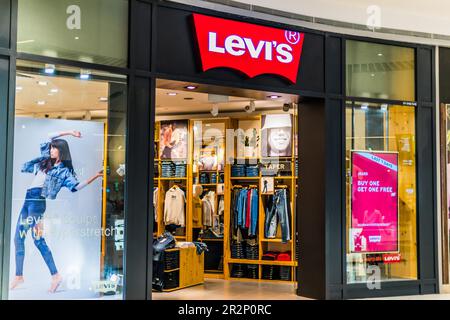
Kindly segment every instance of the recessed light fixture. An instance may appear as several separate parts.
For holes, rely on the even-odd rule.
[[[266,98],[273,99],[278,99],[282,97],[278,95],[271,95]]]
[[[45,105],[46,102],[42,100],[37,101],[37,104],[41,106],[44,105]]]
[[[49,91],[52,93],[57,93],[60,91],[56,88],[52,89]]]
[[[383,53],[378,53],[377,55],[381,57],[382,55],[383,57]]]
[[[22,91],[23,89],[23,87],[21,86],[16,86],[16,91]]]
[[[101,102],[107,102],[108,100],[108,98],[106,97],[100,97],[99,100]]]
[[[81,39],[77,36],[75,36],[75,40],[78,40]]]
[[[90,70],[85,69],[81,69],[80,74],[80,79],[84,80],[88,80],[90,78],[91,72]]]
[[[48,82],[46,81],[38,81],[38,83],[37,81],[38,85],[43,86],[47,86],[48,84]]]
[[[372,72],[371,77],[375,77],[375,74],[373,73]]]
[[[193,85],[190,85],[183,87],[188,90],[194,90],[198,88],[198,87]]]
[[[171,96],[175,96],[178,94],[175,92],[168,92],[167,95]]]
[[[55,70],[55,65],[53,64],[45,64],[45,67],[44,72],[47,74],[54,74]]]

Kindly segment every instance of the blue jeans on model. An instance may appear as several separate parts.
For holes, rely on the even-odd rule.
[[[46,209],[46,199],[41,196],[42,188],[35,188],[27,190],[25,201],[19,216],[16,228],[14,240],[15,246],[16,272],[16,276],[23,276],[23,269],[25,253],[25,241],[27,233],[30,229],[34,240],[34,244],[40,252],[52,275],[58,274],[58,272],[54,262],[52,254],[44,238],[37,234],[35,228],[40,222]]]
[[[268,205],[266,206],[265,227],[265,238],[275,238],[277,231],[278,223],[280,224],[282,233],[282,242],[285,243],[289,240],[291,240],[290,221],[290,205],[288,199],[288,195],[285,189],[280,189],[275,191],[275,194],[269,198]]]

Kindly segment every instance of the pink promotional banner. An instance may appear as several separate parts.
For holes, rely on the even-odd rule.
[[[351,252],[370,253],[398,252],[398,153],[384,152],[352,151],[352,181],[350,247]]]

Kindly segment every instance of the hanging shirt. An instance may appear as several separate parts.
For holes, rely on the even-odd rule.
[[[202,200],[203,221],[203,225],[206,227],[212,227],[213,223],[213,211],[211,203],[207,197],[205,196]]]
[[[185,204],[186,200],[184,191],[177,187],[173,187],[167,191],[165,196],[164,211],[164,221],[165,225],[174,224],[183,227],[185,226]]]
[[[202,200],[198,197],[193,197],[193,228],[201,228],[203,227],[202,218],[203,207]]]
[[[158,194],[159,196],[158,189],[159,191],[158,187],[155,187],[153,193],[153,202],[154,212],[154,216],[156,223],[158,220],[158,197],[159,199]]]

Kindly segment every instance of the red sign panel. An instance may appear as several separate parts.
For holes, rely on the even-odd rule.
[[[230,20],[197,14],[193,14],[197,40],[201,57],[203,71],[220,67],[231,68],[242,72],[248,76],[253,77],[263,74],[273,74],[281,76],[296,84],[304,38],[304,34],[299,32],[268,27]]]
[[[398,241],[398,153],[393,153],[361,151],[363,152],[355,151],[352,154],[352,183],[351,220],[351,232],[350,236],[351,252],[372,253],[399,252]]]
[[[397,263],[401,262],[401,255],[400,253],[396,253],[394,254],[383,254],[383,262],[387,264],[390,263]]]

